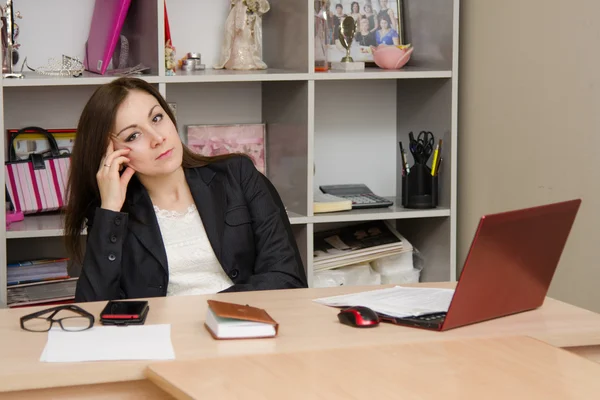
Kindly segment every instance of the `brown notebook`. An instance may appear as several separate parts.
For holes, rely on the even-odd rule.
[[[208,308],[205,323],[207,329],[215,339],[234,339],[257,338],[276,337],[278,330],[278,325],[264,309],[238,304],[212,300],[208,300]]]

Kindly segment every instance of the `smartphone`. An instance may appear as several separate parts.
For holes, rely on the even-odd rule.
[[[132,325],[130,324],[140,325],[144,324],[149,310],[149,306],[147,301],[114,300],[113,300],[110,300],[100,314],[100,320],[103,325]]]

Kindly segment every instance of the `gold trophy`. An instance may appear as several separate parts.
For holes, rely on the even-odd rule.
[[[355,21],[353,17],[346,17],[340,25],[339,34],[339,39],[342,46],[346,51],[346,56],[342,58],[341,62],[346,62],[346,63],[354,61],[350,55],[351,45],[353,41],[356,29],[356,25]]]
[[[346,51],[346,55],[341,60],[341,62],[332,62],[332,70],[351,71],[363,71],[365,67],[365,62],[355,62],[350,54],[351,50],[351,46],[354,40],[356,29],[356,23],[353,17],[349,16],[343,19],[340,25],[339,30],[338,39],[341,45]]]

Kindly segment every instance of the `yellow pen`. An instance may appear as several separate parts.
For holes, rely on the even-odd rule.
[[[432,167],[432,176],[434,176],[438,175],[439,170],[441,161],[441,157],[442,139],[440,139],[436,148]]]
[[[439,148],[439,144],[438,144],[435,149],[433,156],[433,160],[431,170],[431,175],[435,177],[436,165],[437,167]]]

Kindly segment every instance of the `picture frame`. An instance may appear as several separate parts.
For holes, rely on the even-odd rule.
[[[406,45],[404,17],[404,0],[328,0],[328,15],[330,22],[329,36],[327,47],[327,62],[339,62],[346,55],[346,51],[341,45],[338,38],[341,21],[347,16],[352,16],[356,23],[356,33],[351,46],[350,54],[355,62],[365,62],[369,67],[374,65],[371,46],[377,46],[381,44],[390,45]]]
[[[254,124],[232,124],[206,125],[192,124],[186,126],[187,146],[195,153],[210,157],[226,154],[239,153],[248,155],[252,160],[257,170],[266,176],[267,172],[266,153],[266,126],[263,122]]]

